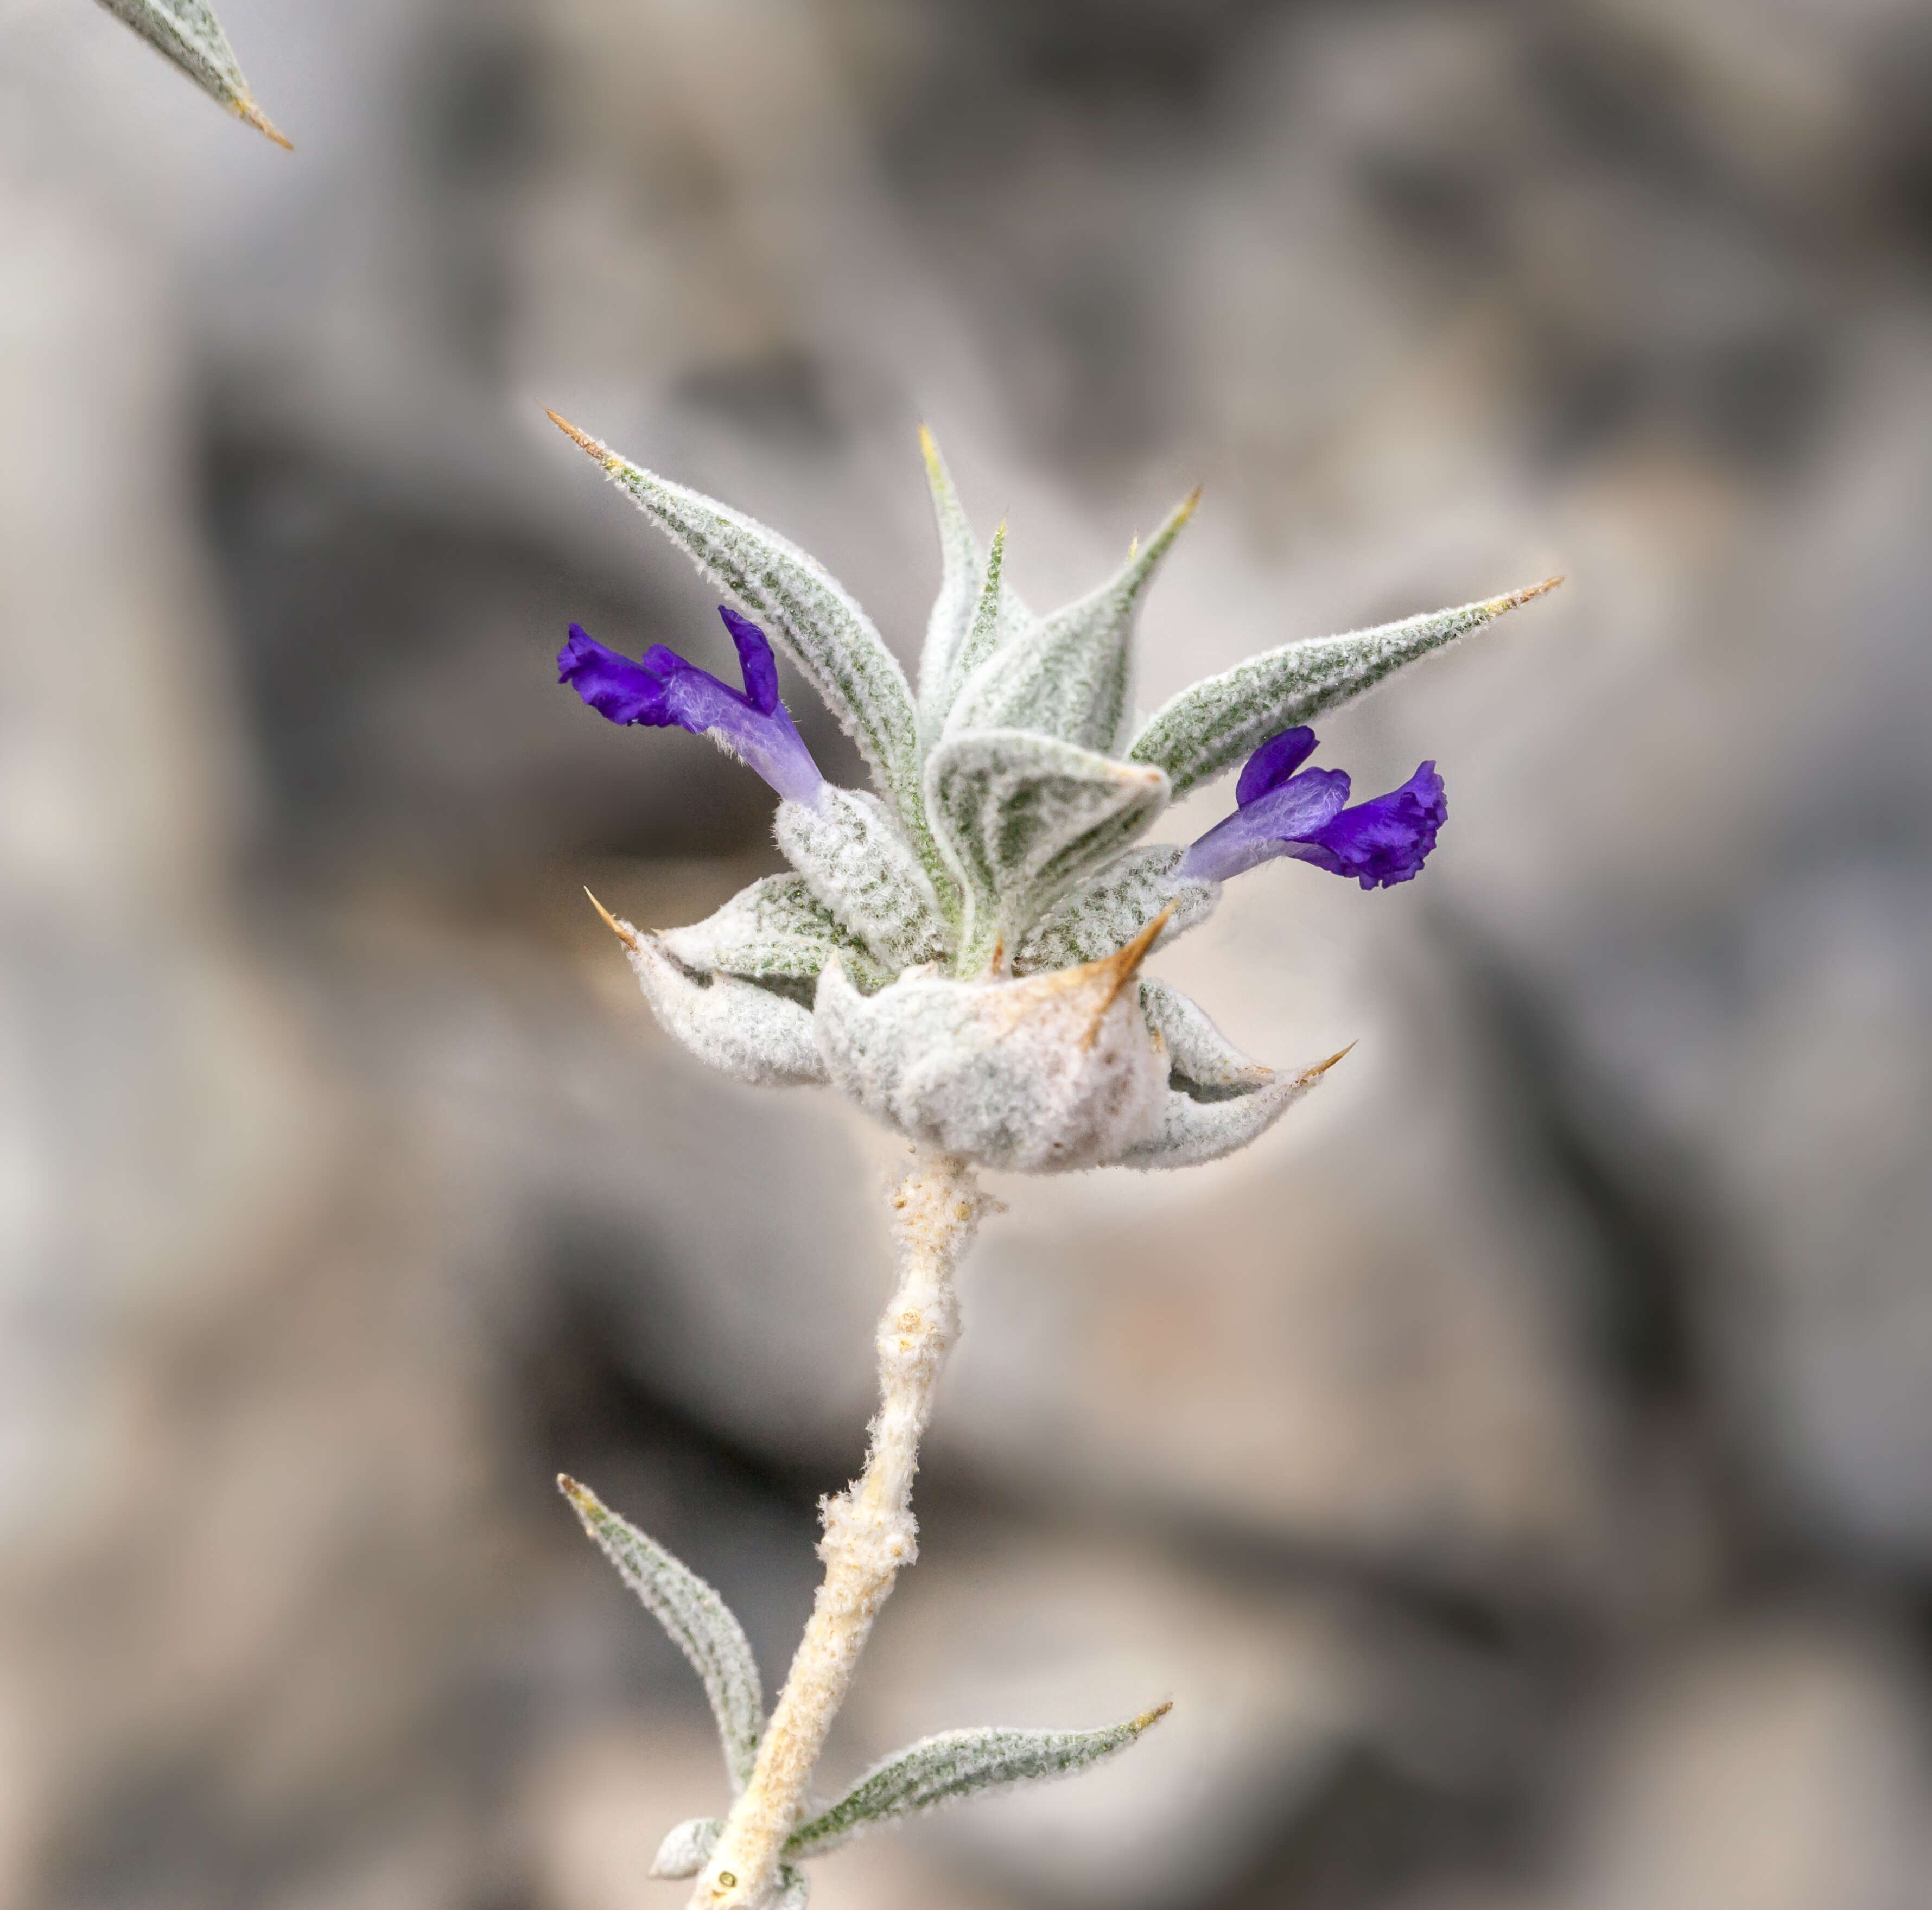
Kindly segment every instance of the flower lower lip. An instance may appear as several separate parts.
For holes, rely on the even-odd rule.
[[[778,694],[776,661],[762,630],[724,605],[719,608],[738,652],[746,688],[740,692],[664,646],[654,646],[640,661],[624,657],[574,625],[557,660],[560,682],[569,684],[587,705],[616,724],[680,727],[692,733],[708,735],[765,779],[782,798],[815,804],[824,781]]]
[[[1194,879],[1220,880],[1282,856],[1306,862],[1336,874],[1355,877],[1364,889],[1393,886],[1420,873],[1448,814],[1444,784],[1432,761],[1424,763],[1402,787],[1359,805],[1346,807],[1350,779],[1341,771],[1298,769],[1316,745],[1313,732],[1304,727],[1272,738],[1251,755],[1237,790],[1237,811],[1190,846],[1177,872]]]

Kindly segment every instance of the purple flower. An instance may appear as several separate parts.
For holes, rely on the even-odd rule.
[[[1419,873],[1448,815],[1444,787],[1432,761],[1425,762],[1401,788],[1354,807],[1346,807],[1351,786],[1346,773],[1332,770],[1298,770],[1316,746],[1315,733],[1305,726],[1286,731],[1262,744],[1245,765],[1236,789],[1237,811],[1187,849],[1178,868],[1180,876],[1219,881],[1284,854],[1306,861],[1336,874],[1355,877],[1365,890],[1406,881]]]
[[[557,659],[560,682],[570,684],[586,704],[615,724],[678,727],[694,734],[708,734],[760,775],[783,798],[815,805],[825,784],[778,695],[776,666],[771,647],[761,628],[724,605],[719,610],[737,650],[746,688],[740,693],[662,645],[654,645],[637,662],[597,642],[574,623]]]

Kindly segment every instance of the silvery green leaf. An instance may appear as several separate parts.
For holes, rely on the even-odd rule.
[[[1069,1776],[1113,1756],[1133,1742],[1172,1708],[1166,1703],[1121,1724],[1087,1732],[989,1729],[956,1731],[928,1738],[886,1759],[859,1780],[844,1797],[794,1832],[784,1848],[788,1856],[804,1858],[819,1855],[878,1825],[990,1792]]]
[[[212,10],[201,0],[100,0],[103,5],[154,46],[230,112],[285,148],[291,143],[270,121],[253,98],[226,36]]]
[[[1210,1102],[1250,1094],[1274,1078],[1273,1071],[1244,1054],[1223,1036],[1204,1011],[1184,994],[1156,978],[1144,977],[1141,983],[1142,1006],[1150,1027],[1166,1043],[1171,1081],[1197,1101]]]
[[[1011,651],[1038,632],[1040,621],[1014,593],[1007,580],[1004,562],[1006,529],[1004,521],[995,530],[965,635],[922,713],[925,733],[928,739],[948,733],[947,719],[963,684],[993,655]]]
[[[1018,727],[1048,735],[1087,748],[1108,753],[1119,748],[1132,715],[1133,642],[1138,606],[1145,587],[1198,502],[1198,491],[1176,508],[1144,547],[1137,547],[1120,572],[1100,590],[1045,619],[1034,633],[988,655],[964,682],[945,724],[948,737],[970,730]]]
[[[1163,775],[1053,739],[1018,729],[972,731],[940,743],[926,766],[927,802],[936,838],[967,896],[957,963],[961,974],[976,973],[1003,948],[1011,953],[1036,917],[1084,874],[1118,853],[1150,825],[1166,805],[1168,790]]]
[[[773,1910],[806,1910],[810,1895],[810,1880],[805,1873],[790,1864],[781,1864],[777,1879],[778,1894],[774,1900]]]
[[[607,475],[718,584],[732,592],[784,647],[848,732],[910,829],[920,831],[919,747],[915,706],[903,672],[865,611],[815,558],[743,513],[630,463],[551,412],[554,421],[602,464]]]
[[[676,1880],[695,1876],[710,1856],[724,1827],[723,1820],[712,1817],[689,1819],[674,1827],[662,1841],[646,1875],[653,1879]]]
[[[700,973],[719,971],[745,978],[812,983],[832,952],[838,952],[853,977],[868,992],[885,984],[892,976],[815,897],[802,876],[788,874],[760,878],[700,923],[660,932],[657,939],[674,960],[687,970]]]
[[[1117,1165],[1143,1170],[1178,1168],[1217,1159],[1249,1145],[1271,1127],[1286,1111],[1307,1093],[1341,1057],[1340,1054],[1300,1074],[1276,1073],[1250,1092],[1200,1096],[1171,1085],[1156,1132],[1115,1156]]]
[[[1174,874],[1184,850],[1172,844],[1131,847],[1064,895],[1025,934],[1013,959],[1014,971],[1022,975],[1100,960],[1127,943],[1164,908],[1172,904],[1174,911],[1154,946],[1157,950],[1211,914],[1222,893],[1220,883],[1179,879]]]
[[[983,572],[977,542],[944,460],[930,431],[922,426],[920,439],[941,548],[942,575],[939,592],[931,613],[920,664],[920,697],[922,710],[929,725],[944,713],[938,706],[974,621],[975,608],[980,598]]]
[[[1294,643],[1262,654],[1180,691],[1149,718],[1134,739],[1129,754],[1168,772],[1177,799],[1236,764],[1268,738],[1314,718],[1372,688],[1404,666],[1490,623],[1507,611],[1544,592],[1562,580],[1552,579],[1496,598],[1344,635]]]
[[[827,786],[816,806],[786,801],[777,810],[773,830],[778,847],[829,913],[890,972],[944,956],[950,946],[940,897],[910,844],[884,806],[866,794]]]
[[[657,1619],[700,1675],[713,1713],[734,1790],[742,1790],[752,1771],[764,1724],[760,1681],[754,1660],[742,1627],[715,1590],[665,1550],[604,1505],[590,1489],[562,1475],[558,1483],[589,1534],[652,1615]]]
[[[688,970],[669,953],[658,937],[610,915],[596,904],[622,940],[646,1001],[664,1030],[705,1064],[754,1085],[789,1085],[822,1082],[826,1077],[814,1037],[810,1011],[799,1001],[768,986],[727,973]]]

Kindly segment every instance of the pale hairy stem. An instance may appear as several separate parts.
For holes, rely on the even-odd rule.
[[[916,1557],[916,1524],[909,1507],[920,1449],[939,1375],[959,1327],[953,1276],[991,1202],[966,1162],[935,1154],[920,1154],[892,1191],[898,1284],[880,1319],[877,1336],[881,1397],[862,1476],[824,1508],[824,1535],[818,1549],[826,1569],[811,1617],[760,1745],[754,1769],[695,1886],[692,1910],[760,1910],[772,1900],[784,1842],[800,1820],[810,1780],[873,1624],[901,1569]]]

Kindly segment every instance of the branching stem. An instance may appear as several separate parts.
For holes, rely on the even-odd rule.
[[[784,1843],[799,1820],[812,1775],[874,1622],[901,1569],[916,1557],[916,1524],[909,1507],[920,1448],[940,1370],[959,1330],[954,1275],[991,1203],[965,1162],[922,1153],[891,1192],[898,1282],[877,1330],[881,1404],[871,1426],[868,1456],[860,1479],[824,1506],[824,1535],[818,1549],[826,1570],[811,1617],[760,1745],[754,1769],[697,1883],[692,1910],[761,1910],[772,1900]]]

